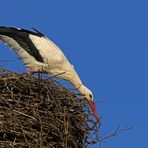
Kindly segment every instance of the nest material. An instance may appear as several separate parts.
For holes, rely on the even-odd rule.
[[[7,71],[3,69],[0,69],[0,147],[3,148],[19,148],[23,147],[36,148],[81,148],[86,147],[97,142],[98,135],[100,124],[100,122],[95,119],[90,111],[86,99],[79,99],[74,93],[58,83],[55,79],[51,78],[46,78],[34,77],[30,75],[16,73]]]

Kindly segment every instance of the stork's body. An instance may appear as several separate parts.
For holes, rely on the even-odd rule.
[[[88,88],[83,85],[77,73],[74,68],[70,63],[59,47],[54,44],[54,43],[41,33],[34,29],[37,32],[30,31],[23,29],[18,29],[10,27],[0,27],[0,39],[13,49],[17,54],[18,56],[22,58],[23,61],[25,66],[33,72],[37,72],[40,71],[48,73],[52,75],[58,75],[59,77],[69,81],[81,94],[85,96],[89,103],[96,118],[98,118],[97,112],[95,108],[95,106],[93,102],[93,96],[91,92]]]

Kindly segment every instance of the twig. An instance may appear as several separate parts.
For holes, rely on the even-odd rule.
[[[107,135],[99,139],[101,141],[103,141],[109,138],[116,136],[122,132],[127,131],[133,129],[133,127],[130,127],[126,126],[120,129],[120,125],[118,125],[113,133]]]

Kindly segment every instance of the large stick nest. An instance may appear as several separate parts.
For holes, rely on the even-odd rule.
[[[0,148],[7,148],[11,147],[16,148],[26,147],[33,148],[50,148],[54,147],[59,148],[80,148],[87,147],[97,142],[98,135],[100,124],[100,122],[95,119],[89,109],[88,103],[85,99],[81,99],[71,91],[67,89],[63,86],[59,84],[56,80],[50,77],[46,78],[37,77],[29,75],[16,73],[7,71],[3,69],[0,69]]]

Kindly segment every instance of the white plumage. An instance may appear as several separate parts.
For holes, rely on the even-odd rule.
[[[82,83],[77,73],[74,68],[70,63],[59,47],[56,45],[54,43],[41,33],[35,29],[34,29],[36,32],[31,31],[23,29],[18,29],[10,27],[0,27],[0,40],[1,40],[9,46],[16,52],[19,57],[21,57],[23,61],[25,66],[33,72],[43,71],[52,75],[58,75],[58,77],[62,78],[70,82],[81,94],[85,96],[88,101],[93,112],[96,118],[98,119],[98,115],[93,100],[93,96],[91,91],[84,85]]]

